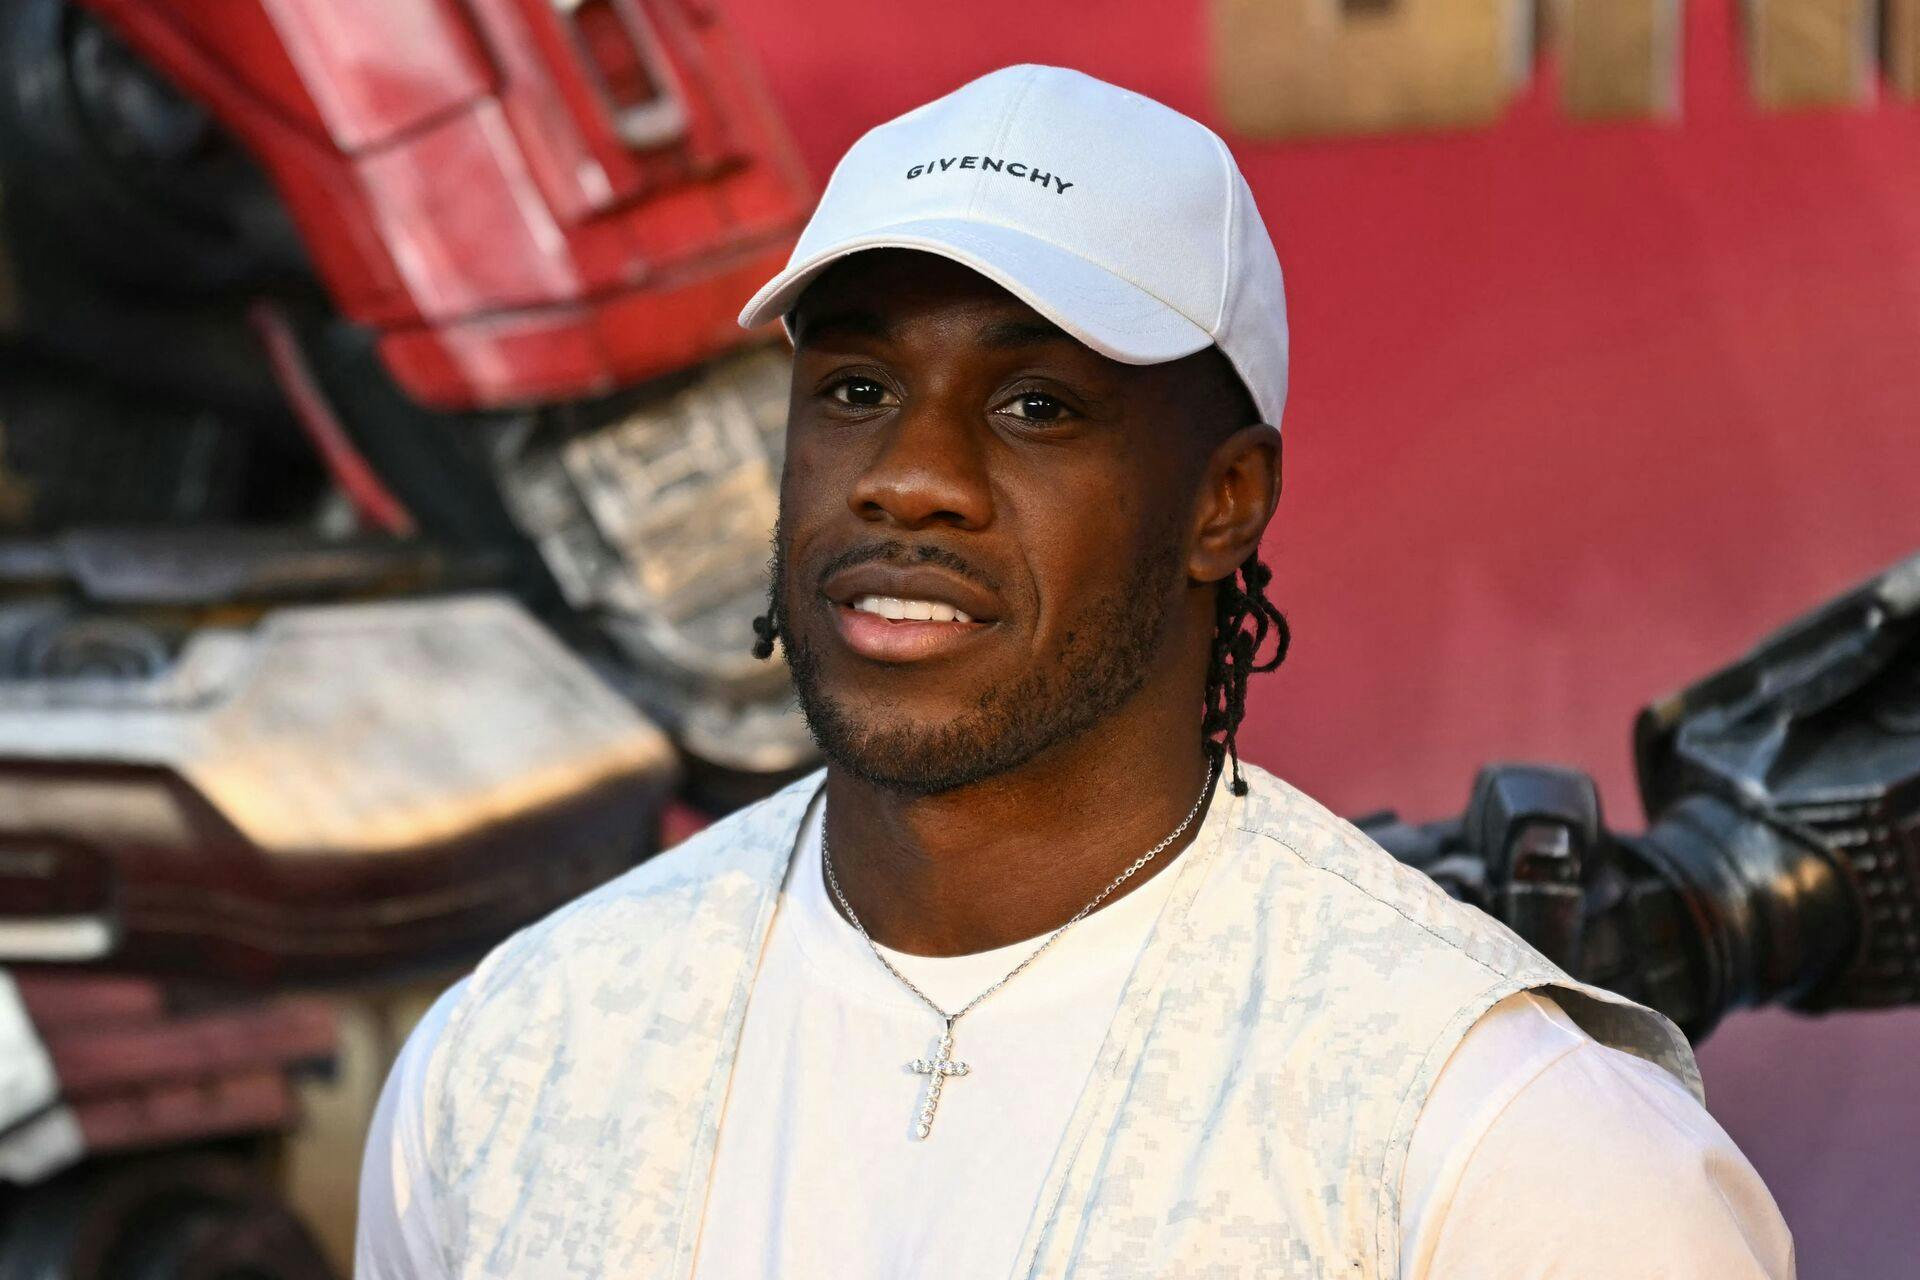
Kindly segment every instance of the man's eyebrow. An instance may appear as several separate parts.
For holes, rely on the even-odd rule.
[[[797,342],[813,342],[826,335],[837,333],[847,336],[867,337],[885,341],[891,337],[891,330],[882,317],[875,312],[851,309],[835,312],[829,312],[816,317],[803,315],[797,317]]]
[[[1056,325],[1042,319],[997,322],[982,329],[977,337],[981,345],[990,349],[1009,349],[1065,341],[1073,341],[1070,335]]]

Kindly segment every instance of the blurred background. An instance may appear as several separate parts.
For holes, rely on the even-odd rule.
[[[1284,499],[1264,549],[1296,640],[1283,670],[1255,682],[1242,750],[1341,812],[1441,821],[1462,812],[1481,764],[1537,760],[1590,774],[1608,827],[1646,826],[1631,730],[1640,709],[1726,665],[1775,629],[1920,549],[1920,0],[1108,0],[1100,5],[729,0],[0,0],[0,965],[0,1277],[343,1274],[360,1136],[390,1056],[431,997],[505,933],[813,764],[779,667],[749,658],[773,515],[786,384],[779,336],[732,329],[740,302],[779,265],[836,157],[866,128],[1010,61],[1066,64],[1153,96],[1218,128],[1246,171],[1287,270],[1294,348]],[[1810,1278],[1920,1274],[1920,1011],[1837,1012],[1735,1011],[1700,1045],[1710,1106],[1775,1190]],[[1882,834],[1910,881],[1920,870],[1913,823]]]

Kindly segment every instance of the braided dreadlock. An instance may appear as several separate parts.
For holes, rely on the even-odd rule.
[[[1232,762],[1231,792],[1239,797],[1248,793],[1237,749],[1237,731],[1245,715],[1245,699],[1250,676],[1273,671],[1285,660],[1290,644],[1290,628],[1283,614],[1268,598],[1265,591],[1273,576],[1256,551],[1216,587],[1214,634],[1209,659],[1202,728],[1203,740],[1212,744],[1216,734],[1223,735],[1219,742]],[[1273,652],[1264,662],[1257,657],[1271,635]]]
[[[770,598],[766,613],[755,617],[752,623],[755,638],[752,645],[753,656],[762,660],[771,659],[780,636],[777,609],[777,600]],[[773,594],[777,595],[777,575]]]

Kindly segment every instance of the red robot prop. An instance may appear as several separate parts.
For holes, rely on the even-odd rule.
[[[378,351],[406,394],[424,405],[454,411],[582,400],[695,366],[743,343],[734,322],[738,300],[781,265],[806,208],[807,191],[776,121],[738,62],[712,7],[697,0],[466,0],[290,0],[214,6],[187,0],[90,0],[88,7],[182,94],[205,107],[260,165],[283,201],[314,271],[342,315],[376,332]]]
[[[432,988],[502,935],[650,853],[670,793],[724,809],[808,765],[811,753],[778,671],[752,660],[743,637],[763,597],[785,395],[784,361],[733,322],[742,297],[783,262],[810,195],[778,123],[704,0],[21,0],[0,14],[0,169],[8,256],[0,379],[0,963],[0,1135],[0,1275],[322,1275],[342,1251],[341,1170],[277,1139],[317,1097],[349,1158],[386,1058]],[[300,1073],[331,1057],[338,1079],[330,1094]]]

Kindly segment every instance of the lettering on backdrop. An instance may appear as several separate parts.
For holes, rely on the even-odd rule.
[[[1537,55],[1549,51],[1559,64],[1560,107],[1572,118],[1672,118],[1682,102],[1686,0],[1509,0],[1210,0],[1215,95],[1228,124],[1247,136],[1285,138],[1474,127],[1493,123],[1531,80]],[[1920,98],[1920,0],[1744,0],[1741,28],[1750,91],[1769,110],[1867,105],[1881,70],[1899,98]]]

